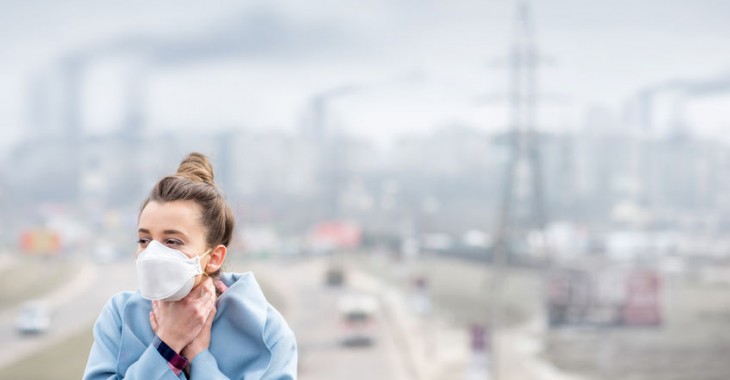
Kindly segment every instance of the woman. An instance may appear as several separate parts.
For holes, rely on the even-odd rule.
[[[102,379],[189,379],[198,380],[221,379],[296,379],[297,351],[294,335],[282,317],[266,300],[252,274],[220,273],[235,226],[232,213],[214,183],[213,171],[207,156],[193,152],[182,161],[176,174],[160,180],[142,205],[138,223],[137,273],[140,287],[138,292],[124,292],[113,296],[103,309],[94,327],[94,339],[84,376],[87,380]]]

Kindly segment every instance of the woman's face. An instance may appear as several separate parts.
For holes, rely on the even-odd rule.
[[[186,201],[176,201],[161,203],[150,201],[141,212],[138,224],[138,243],[137,254],[144,250],[152,239],[169,247],[180,251],[190,258],[201,255],[208,250],[206,239],[206,228],[200,223],[201,211],[198,205],[192,200]],[[201,267],[205,269],[211,256],[201,258]],[[195,286],[200,282],[202,276],[197,276]]]

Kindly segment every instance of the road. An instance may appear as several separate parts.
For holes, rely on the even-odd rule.
[[[269,261],[246,266],[253,270],[257,277],[273,291],[279,293],[285,303],[282,311],[296,334],[299,347],[299,380],[352,379],[378,379],[411,380],[404,369],[402,353],[398,351],[391,328],[381,317],[376,320],[374,332],[376,339],[372,346],[360,347],[345,347],[340,344],[342,330],[336,309],[337,300],[342,295],[361,287],[355,282],[341,288],[326,287],[324,283],[325,261],[320,259],[303,261],[276,263]],[[17,333],[14,325],[18,307],[0,313],[0,367],[10,364],[84,329],[89,329],[109,297],[119,291],[136,288],[136,278],[132,260],[106,264],[86,263],[79,265],[79,271],[70,282],[44,298],[52,312],[52,328],[47,334],[35,336],[23,336]]]
[[[299,380],[349,379],[432,380],[464,378],[468,357],[466,336],[461,329],[431,320],[427,321],[412,314],[402,290],[395,289],[379,279],[358,270],[347,270],[345,285],[341,287],[325,286],[326,257],[283,261],[275,260],[235,262],[227,264],[232,271],[253,270],[269,298],[277,304],[296,335],[299,348]],[[107,264],[81,263],[74,278],[44,299],[53,312],[52,329],[46,334],[35,336],[21,336],[15,330],[14,322],[17,308],[0,312],[0,368],[12,363],[80,331],[91,333],[90,327],[109,297],[120,291],[137,288],[133,260]],[[539,324],[527,323],[495,334],[495,343],[499,346],[501,379],[576,379],[558,371],[542,359],[539,337],[545,332]],[[369,292],[381,301],[380,311],[376,316],[374,327],[375,344],[363,347],[346,347],[341,344],[343,329],[337,310],[338,298],[353,292]],[[468,268],[459,268],[460,280],[468,276]],[[448,271],[446,262],[439,262],[439,271]]]
[[[254,271],[258,276],[277,280],[273,285],[286,299],[285,315],[296,335],[300,351],[299,364],[299,380],[326,380],[331,379],[366,380],[379,379],[408,380],[412,378],[405,369],[403,354],[397,349],[396,336],[387,322],[379,315],[375,322],[375,345],[362,347],[345,347],[340,344],[342,334],[341,325],[336,308],[338,298],[349,292],[366,290],[367,285],[349,281],[342,287],[326,287],[325,282],[326,261],[321,258],[275,266],[255,266]]]
[[[52,321],[50,330],[45,334],[34,336],[24,336],[17,333],[15,329],[15,317],[19,311],[19,307],[14,307],[0,313],[0,368],[25,357],[53,343],[61,340],[83,329],[87,329],[93,324],[105,303],[114,294],[122,290],[135,289],[134,261],[120,261],[106,264],[82,263],[78,264],[78,271],[67,284],[43,298],[43,302],[49,307]]]

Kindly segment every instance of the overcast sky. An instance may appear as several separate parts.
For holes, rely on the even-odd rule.
[[[48,105],[40,119],[49,126],[58,123],[60,63],[69,57],[86,57],[82,104],[84,129],[90,133],[106,133],[119,127],[126,105],[124,95],[131,80],[142,83],[148,130],[245,128],[291,130],[301,125],[313,95],[345,85],[356,85],[358,90],[333,100],[328,111],[332,123],[353,133],[384,141],[399,133],[418,132],[458,122],[487,130],[505,128],[505,103],[479,101],[486,96],[491,98],[507,92],[507,70],[491,64],[507,54],[513,34],[515,2],[503,0],[414,0],[216,1],[69,1],[32,0],[28,1],[0,1],[0,119],[3,147],[23,137],[28,131],[32,82]],[[579,127],[587,109],[600,106],[615,112],[642,87],[671,79],[719,77],[730,72],[730,22],[730,2],[719,0],[533,0],[532,6],[539,50],[551,60],[539,73],[540,92],[553,95],[540,109],[539,118],[543,129],[574,129]],[[706,100],[689,107],[691,114],[715,126],[730,122],[728,96]]]

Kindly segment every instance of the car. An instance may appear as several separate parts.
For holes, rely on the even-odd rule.
[[[338,307],[342,328],[340,341],[342,345],[350,347],[353,346],[369,346],[375,343],[375,315],[378,309],[378,303],[376,298],[369,294],[350,294],[342,297],[338,303]]]
[[[343,285],[344,281],[344,270],[341,266],[333,265],[327,269],[326,274],[326,284],[331,287],[338,287]]]
[[[23,334],[36,334],[45,333],[50,328],[51,318],[47,307],[43,302],[34,301],[32,302],[28,302],[22,305],[16,320],[16,329]]]

